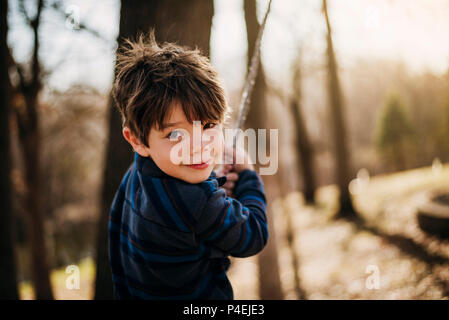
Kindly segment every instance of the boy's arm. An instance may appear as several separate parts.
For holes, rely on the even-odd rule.
[[[233,256],[240,257],[245,257],[253,255],[261,251],[264,247],[268,238],[268,232],[266,214],[266,198],[264,192],[262,180],[255,171],[247,169],[240,172],[238,181],[234,189],[235,198],[227,197],[224,189],[220,188],[214,188],[208,198],[201,213],[197,218],[194,230],[198,240],[203,241],[207,244]]]

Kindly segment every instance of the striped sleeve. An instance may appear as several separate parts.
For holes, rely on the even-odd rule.
[[[246,170],[239,173],[239,178],[234,190],[235,198],[227,197],[224,189],[220,188],[216,188],[210,195],[199,217],[195,226],[195,233],[198,239],[230,255],[237,257],[247,257],[258,253],[263,249],[268,239],[268,234],[266,214],[266,200],[262,181],[255,171],[251,170]]]

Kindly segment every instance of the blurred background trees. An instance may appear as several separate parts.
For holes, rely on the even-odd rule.
[[[293,64],[292,71],[293,75],[292,80],[292,85],[293,91],[289,100],[290,107],[295,129],[295,134],[297,157],[298,161],[297,166],[300,170],[300,175],[298,176],[298,180],[303,180],[303,192],[306,203],[313,204],[315,203],[315,192],[316,188],[314,158],[313,156],[314,152],[313,147],[311,144],[304,115],[302,103],[303,92],[302,91],[302,64],[301,56],[299,53],[296,60]]]
[[[334,140],[334,144],[333,148],[335,153],[335,171],[336,179],[340,194],[339,199],[340,208],[336,216],[339,217],[354,219],[356,215],[349,192],[348,186],[351,179],[351,165],[350,154],[347,142],[347,133],[345,117],[345,109],[343,103],[343,97],[339,77],[338,67],[333,44],[331,23],[329,18],[327,6],[327,1],[323,0],[323,13],[325,18],[327,29],[327,52],[326,50],[328,74],[327,76],[328,88],[328,97],[329,101],[328,105],[332,131],[332,135]]]
[[[18,2],[19,9],[27,25],[32,30],[33,40],[31,57],[26,66],[18,63],[10,56],[10,62],[15,70],[18,77],[18,82],[13,89],[13,111],[16,117],[18,139],[21,147],[24,169],[25,195],[24,199],[26,216],[25,221],[27,239],[31,257],[31,273],[36,292],[36,298],[41,299],[52,299],[53,295],[49,277],[49,264],[44,234],[44,223],[45,215],[42,189],[38,187],[42,184],[41,145],[40,117],[39,108],[39,97],[42,87],[43,70],[40,60],[40,31],[41,17],[44,6],[43,0],[35,1],[35,15],[31,16],[22,0]]]
[[[449,138],[448,140],[449,134],[449,88],[447,88],[446,98],[439,113],[441,116],[437,123],[437,133],[436,142],[437,148],[437,152],[442,159],[448,162],[449,148]]]
[[[0,268],[5,276],[0,286],[1,297],[43,298],[62,297],[109,299],[112,293],[107,255],[107,221],[111,201],[122,177],[132,160],[132,151],[120,134],[121,121],[109,93],[113,80],[115,51],[125,37],[135,38],[138,31],[147,32],[154,26],[158,42],[171,41],[198,47],[209,56],[220,73],[231,107],[236,109],[262,15],[268,2],[263,0],[120,1],[72,2],[52,0],[2,1],[0,65],[2,69],[0,119],[2,157],[0,226],[2,238]],[[311,267],[299,270],[305,261],[303,254],[316,242],[308,239],[310,223],[298,224],[298,219],[312,219],[308,212],[318,213],[323,207],[344,218],[370,217],[371,208],[396,208],[399,204],[379,192],[364,198],[347,186],[377,185],[368,181],[402,171],[404,184],[399,190],[413,184],[404,176],[411,170],[431,170],[437,176],[444,176],[444,163],[449,160],[449,73],[445,36],[437,37],[449,27],[438,0],[412,5],[400,0],[396,4],[381,0],[374,5],[353,1],[348,6],[336,1],[274,1],[262,44],[262,58],[246,128],[279,128],[279,174],[263,177],[270,203],[285,202],[269,207],[271,235],[269,245],[257,259],[253,274],[245,274],[237,258],[231,271],[237,285],[254,275],[254,292],[248,298],[291,298],[289,265],[294,265],[297,286],[310,284],[304,276]],[[85,291],[69,293],[55,271],[72,264],[88,267],[87,277],[82,270]],[[332,239],[334,230],[344,223],[339,220],[322,227]],[[376,217],[371,222],[393,221],[398,211]],[[288,228],[282,228],[283,220],[289,221]],[[304,293],[297,289],[296,298]]]
[[[396,171],[406,170],[407,160],[414,151],[410,145],[413,141],[413,130],[408,118],[404,107],[398,96],[392,93],[388,98],[388,99],[384,108],[380,114],[379,123],[379,127],[377,137],[377,145],[379,150],[386,160],[388,162],[393,165]]]
[[[268,204],[267,211],[268,227],[270,231],[270,240],[262,252],[258,257],[259,294],[261,299],[283,299],[283,295],[280,280],[276,239],[274,235],[274,215],[277,214]],[[274,124],[268,121],[268,110],[266,100],[266,96],[267,87],[263,65],[260,63],[253,90],[251,97],[251,108],[248,114],[244,127],[256,129],[263,128],[269,128]],[[247,54],[247,75],[255,48],[256,41],[260,27],[257,17],[256,4],[256,0],[244,0],[244,9],[248,47]],[[275,176],[264,176],[263,178],[267,199],[267,203],[271,203],[276,196],[279,196],[278,183]],[[268,135],[267,142],[268,146],[271,143]],[[256,163],[255,167],[260,168]]]

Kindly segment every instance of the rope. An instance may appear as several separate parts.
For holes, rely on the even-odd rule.
[[[239,114],[236,126],[236,129],[240,129],[242,128],[249,110],[251,93],[252,94],[258,70],[260,59],[260,53],[261,41],[267,20],[270,11],[271,5],[272,0],[269,0],[268,6],[262,23],[259,28],[258,35],[256,39],[254,52],[252,57],[247,79],[243,90],[239,108]],[[234,136],[233,144],[233,148],[235,148],[238,135],[241,130],[236,130],[236,134]]]

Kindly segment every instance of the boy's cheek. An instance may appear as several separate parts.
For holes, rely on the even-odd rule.
[[[204,133],[207,137],[204,139],[210,143],[210,151],[213,152],[214,159],[216,159],[222,155],[224,143],[224,138],[223,133],[220,127],[217,127],[219,128],[208,130],[208,131]]]
[[[219,159],[221,159],[223,153],[224,147],[224,141],[222,140],[220,140],[216,142],[213,147],[214,149],[214,156],[215,162],[219,161]]]
[[[217,130],[217,132],[215,136],[214,137],[214,141],[215,147],[217,151],[217,153],[221,156],[222,153],[224,148],[224,140],[223,131],[221,130]]]

